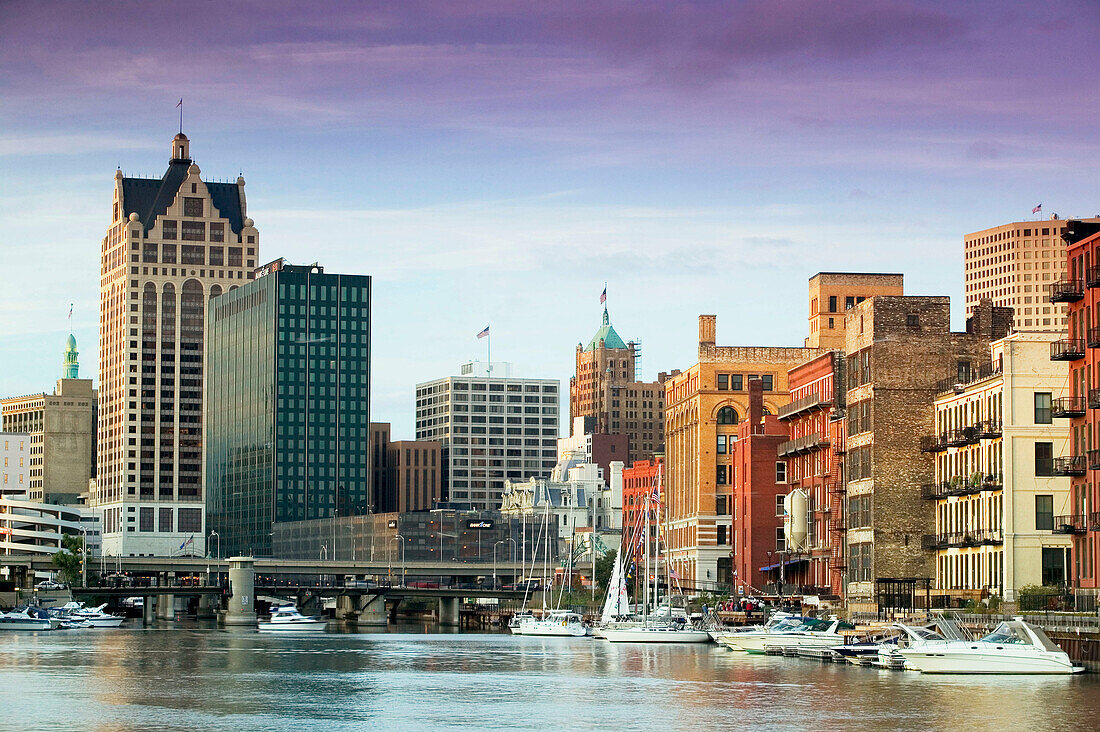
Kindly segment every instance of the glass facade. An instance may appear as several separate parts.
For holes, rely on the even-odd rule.
[[[236,553],[271,555],[273,523],[365,514],[370,503],[369,419],[371,281],[369,276],[325,274],[320,267],[284,265],[210,302],[208,343],[207,502],[209,528],[220,533],[224,555]]]

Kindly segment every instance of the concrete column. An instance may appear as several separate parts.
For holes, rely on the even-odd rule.
[[[359,608],[355,624],[361,626],[386,626],[388,619],[386,611],[384,595],[379,594],[377,595],[364,595],[359,598]]]
[[[229,558],[229,575],[230,595],[228,603],[228,609],[223,620],[224,624],[229,626],[244,625],[257,625],[254,594],[255,580],[254,558],[238,556]]]
[[[215,596],[207,594],[199,595],[197,611],[197,619],[207,619],[216,617],[215,606]]]
[[[175,620],[175,596],[170,594],[163,594],[158,596],[157,601],[157,618],[167,620]]]
[[[457,627],[460,623],[460,607],[459,598],[451,598],[441,597],[439,600],[439,624],[445,626],[450,626]]]
[[[155,598],[152,596],[143,596],[143,625],[152,625],[155,620],[155,613],[154,602]]]

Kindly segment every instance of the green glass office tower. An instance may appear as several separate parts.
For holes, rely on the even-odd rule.
[[[205,421],[207,453],[206,474],[208,528],[219,534],[222,556],[238,554],[270,555],[274,523],[367,513],[371,501],[369,449],[370,323],[371,277],[362,275],[326,274],[320,266],[292,266],[279,260],[257,271],[255,280],[210,300],[208,316],[207,413]],[[211,551],[218,552],[218,539],[212,538]]]

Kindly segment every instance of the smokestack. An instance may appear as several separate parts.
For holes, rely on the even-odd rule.
[[[751,431],[755,430],[756,426],[761,422],[763,415],[763,395],[762,380],[758,378],[748,380],[749,411],[748,418]]]
[[[699,315],[699,334],[698,339],[700,348],[715,346],[716,340],[716,315]]]

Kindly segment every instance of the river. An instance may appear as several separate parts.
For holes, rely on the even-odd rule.
[[[27,730],[350,730],[354,729],[417,730],[648,730],[897,729],[980,730],[1093,728],[1100,716],[1100,676],[1050,677],[937,677],[821,663],[803,659],[744,655],[713,646],[614,645],[602,640],[525,638],[493,633],[447,633],[430,626],[402,626],[377,632],[324,634],[317,637],[281,637],[182,621],[151,627],[0,635],[0,729]]]

